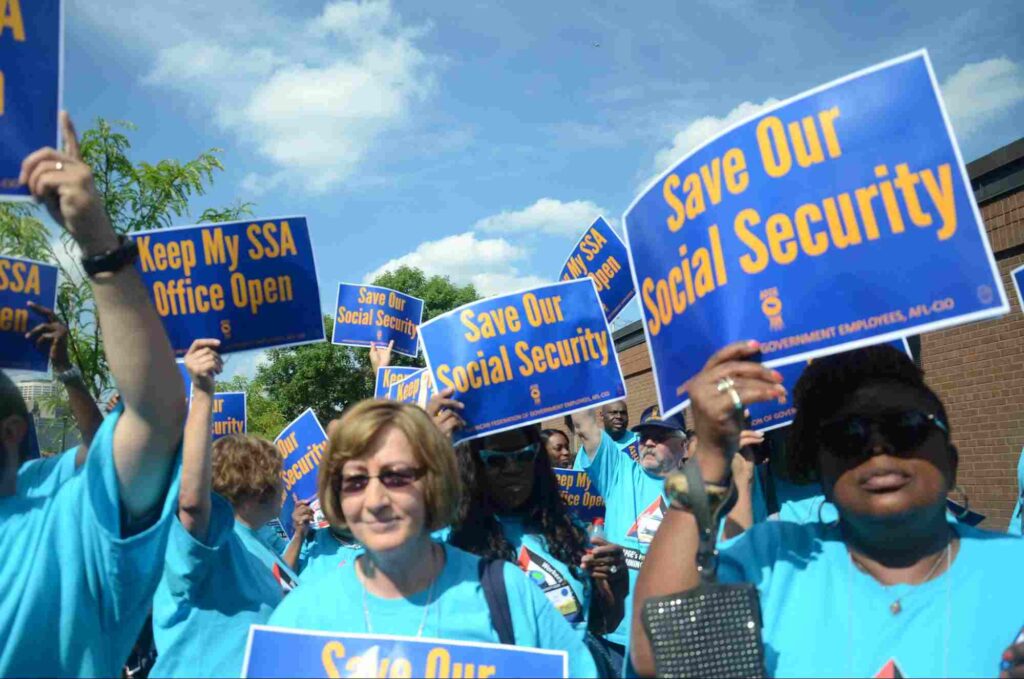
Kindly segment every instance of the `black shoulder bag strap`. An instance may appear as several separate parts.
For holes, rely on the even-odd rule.
[[[493,627],[498,635],[500,644],[515,645],[515,640],[508,597],[503,572],[505,562],[501,560],[481,558],[479,562],[479,577],[488,606]]]

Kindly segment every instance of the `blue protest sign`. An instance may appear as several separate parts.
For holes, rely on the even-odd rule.
[[[422,319],[423,301],[406,294],[378,286],[340,283],[335,308],[335,319],[332,343],[347,346],[369,346],[373,344],[385,344],[394,339],[393,351],[412,357],[417,356],[418,327]]]
[[[625,307],[635,295],[634,285],[628,269],[628,255],[625,245],[602,217],[598,217],[594,224],[585,231],[569,256],[560,274],[560,280],[567,281],[589,276],[594,280],[609,324]]]
[[[417,405],[422,408],[426,408],[427,403],[436,391],[432,382],[429,371],[425,369],[420,370],[391,385],[385,393],[384,399]]]
[[[420,372],[424,368],[395,366],[378,368],[376,378],[374,392],[374,398],[385,398],[388,387],[402,380],[410,375]]]
[[[59,148],[58,133],[58,114],[61,103],[63,34],[63,3],[59,0],[5,0],[0,6],[0,200],[31,200],[27,187],[18,185],[21,163],[31,152],[46,146]]]
[[[137,233],[134,237],[139,249],[138,268],[177,354],[184,355],[195,338],[215,338],[221,341],[219,352],[223,354],[258,348],[289,346],[324,340],[323,319],[320,312],[316,267],[305,217],[287,217],[181,227]]]
[[[343,634],[251,625],[243,664],[243,677],[275,678],[280,677],[515,677],[531,678],[568,676],[567,652],[483,643],[449,640],[349,633]]]
[[[314,528],[327,526],[317,498],[317,481],[320,462],[327,449],[328,444],[327,435],[312,409],[307,409],[287,426],[278,436],[274,442],[282,459],[282,470],[281,475],[284,482],[285,502],[280,515],[281,521],[291,537],[292,533],[292,512],[297,501],[308,502],[314,512]]]
[[[37,349],[33,343],[25,338],[25,334],[38,324],[46,321],[27,306],[29,301],[55,310],[58,267],[36,261],[0,255],[0,367],[5,368],[47,372],[49,363],[48,353]]]
[[[420,328],[424,353],[437,389],[455,388],[454,397],[465,405],[461,414],[467,425],[455,434],[456,441],[475,438],[625,398],[626,390],[610,330],[592,279],[586,278],[475,301],[430,320]]]
[[[750,413],[750,425],[754,430],[764,432],[791,424],[796,413],[796,409],[788,398],[784,397],[776,401],[760,402],[751,404],[747,406]],[[790,396],[794,393],[796,384],[806,368],[813,359],[798,362],[775,368],[783,375],[783,384]],[[885,343],[912,357],[910,349],[905,339],[902,338]]]
[[[221,392],[214,394],[212,428],[212,441],[229,435],[246,433],[247,425],[246,392]]]
[[[1020,309],[1024,314],[1024,265],[1023,265],[1011,271],[1011,278],[1017,293],[1017,297]]]
[[[571,513],[584,524],[592,523],[597,518],[603,518],[605,514],[605,506],[603,498],[592,489],[590,478],[585,470],[578,470],[555,468],[554,471],[558,482],[560,495]]]
[[[669,416],[687,403],[684,385],[716,350],[735,340],[758,339],[765,365],[774,366],[1006,313],[1007,299],[927,55],[922,51],[867,69],[805,93],[730,128],[671,167],[634,201],[623,217],[635,286],[640,296],[644,324],[661,411]]]

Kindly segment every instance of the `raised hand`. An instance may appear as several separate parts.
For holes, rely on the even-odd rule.
[[[53,310],[33,302],[28,302],[28,306],[36,313],[44,318],[45,322],[37,325],[24,335],[28,340],[34,342],[38,349],[47,351],[54,370],[62,372],[72,368],[68,352],[68,328],[57,316]]]
[[[394,340],[390,340],[386,346],[371,343],[369,350],[369,356],[372,369],[375,376],[378,369],[383,367],[387,367],[391,365],[392,350],[394,344]]]
[[[193,342],[185,356],[184,361],[185,366],[191,377],[195,388],[207,394],[213,394],[215,387],[215,377],[223,371],[223,361],[217,350],[220,344],[220,340],[214,339],[198,339]]]
[[[451,387],[432,395],[426,406],[426,411],[443,434],[451,440],[454,431],[466,425],[458,411],[464,409],[464,403],[452,398],[455,390]]]

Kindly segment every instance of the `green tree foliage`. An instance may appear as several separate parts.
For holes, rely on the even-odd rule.
[[[290,421],[279,410],[276,403],[251,379],[243,375],[237,375],[229,380],[217,383],[216,387],[218,392],[246,392],[247,420],[247,433],[258,435],[272,441]]]
[[[130,158],[131,143],[127,133],[136,129],[129,122],[110,123],[102,118],[81,136],[81,151],[84,159],[93,169],[95,183],[116,231],[121,234],[166,227],[175,222],[212,222],[238,219],[251,212],[249,203],[205,210],[195,221],[190,210],[191,200],[204,194],[213,181],[216,172],[223,170],[217,148],[210,149],[185,162],[169,159],[153,164],[145,162],[134,163]],[[57,265],[60,270],[57,312],[70,329],[69,348],[72,360],[79,366],[92,393],[96,399],[113,386],[102,347],[102,336],[95,316],[91,289],[79,263],[77,248],[64,231],[53,224],[40,208],[23,204],[0,203],[0,253],[34,259]]]
[[[278,408],[288,423],[308,407],[312,408],[323,425],[338,417],[347,405],[372,396],[375,376],[371,372],[367,349],[336,346],[328,343],[318,343],[289,348],[269,350],[267,362],[259,366],[254,383]],[[473,285],[459,286],[442,276],[427,276],[418,268],[403,267],[377,277],[372,283],[424,299],[424,321],[479,298]],[[422,357],[411,359],[395,354],[392,364],[425,366]],[[329,340],[333,332],[333,316],[324,316],[325,335]]]

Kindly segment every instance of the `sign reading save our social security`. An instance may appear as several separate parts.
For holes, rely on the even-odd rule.
[[[401,381],[410,375],[420,372],[423,368],[414,367],[392,366],[378,368],[376,378],[374,392],[374,398],[385,398],[388,389],[391,385]]]
[[[58,147],[58,113],[60,109],[63,29],[62,20],[63,5],[61,0],[6,0],[0,4],[0,200],[30,200],[28,188],[18,183],[22,160],[32,152],[43,147]]]
[[[668,415],[686,405],[685,382],[697,373],[711,354],[733,340],[758,339],[766,365],[781,365],[836,351],[1006,313],[1008,303],[926,53],[918,52],[841,79],[798,96],[729,129],[676,163],[635,200],[623,217],[661,409]]]
[[[568,676],[567,652],[495,644],[436,639],[350,633],[345,634],[251,625],[243,663],[243,677],[392,677],[483,678],[518,677],[531,678]]]
[[[33,343],[24,337],[38,323],[46,322],[27,306],[30,301],[54,310],[56,302],[58,269],[54,266],[31,260],[4,256],[0,256],[0,368],[20,369],[44,372],[48,370],[48,352],[38,350]]]
[[[754,403],[747,405],[750,415],[750,426],[755,430],[764,432],[791,424],[796,414],[796,410],[792,401],[796,385],[811,360],[797,362],[776,368],[783,375],[783,384],[787,390],[788,396],[772,401]],[[912,357],[911,351],[905,339],[901,338],[884,343]]]
[[[409,356],[416,356],[418,352],[418,327],[422,319],[423,301],[403,293],[377,286],[340,283],[337,297],[336,312],[332,343],[351,346],[369,346],[373,344],[386,344],[394,339],[394,351]]]
[[[280,515],[282,523],[291,537],[292,533],[292,513],[297,500],[309,503],[314,512],[314,528],[327,526],[317,498],[317,483],[319,466],[328,446],[327,435],[312,409],[307,409],[287,426],[278,436],[274,442],[282,459],[282,470],[281,474],[285,487],[285,501]]]
[[[597,518],[603,518],[605,514],[605,506],[603,498],[592,489],[590,478],[585,470],[578,470],[554,468],[558,483],[560,495],[571,513],[579,520],[584,523],[592,523]]]
[[[246,392],[221,392],[214,394],[212,428],[212,440],[216,440],[225,436],[236,434],[244,434],[246,430],[247,413],[246,408]]]
[[[628,255],[625,245],[602,217],[598,217],[594,224],[586,230],[573,250],[562,269],[560,280],[567,281],[589,276],[594,280],[608,321],[613,321],[635,295],[633,284],[628,268]]]
[[[421,369],[388,387],[384,397],[387,400],[391,400],[418,405],[422,408],[426,408],[427,403],[435,392],[429,370]]]
[[[467,425],[455,434],[458,440],[474,438],[624,398],[626,392],[612,337],[592,279],[586,278],[480,300],[452,310],[425,323],[420,329],[425,356],[437,389],[455,388],[454,397],[464,403],[461,415]]]
[[[196,338],[215,338],[221,340],[220,353],[323,341],[324,337],[315,264],[305,217],[286,217],[182,227],[142,232],[134,236],[139,250],[137,265],[177,354],[183,355]]]

